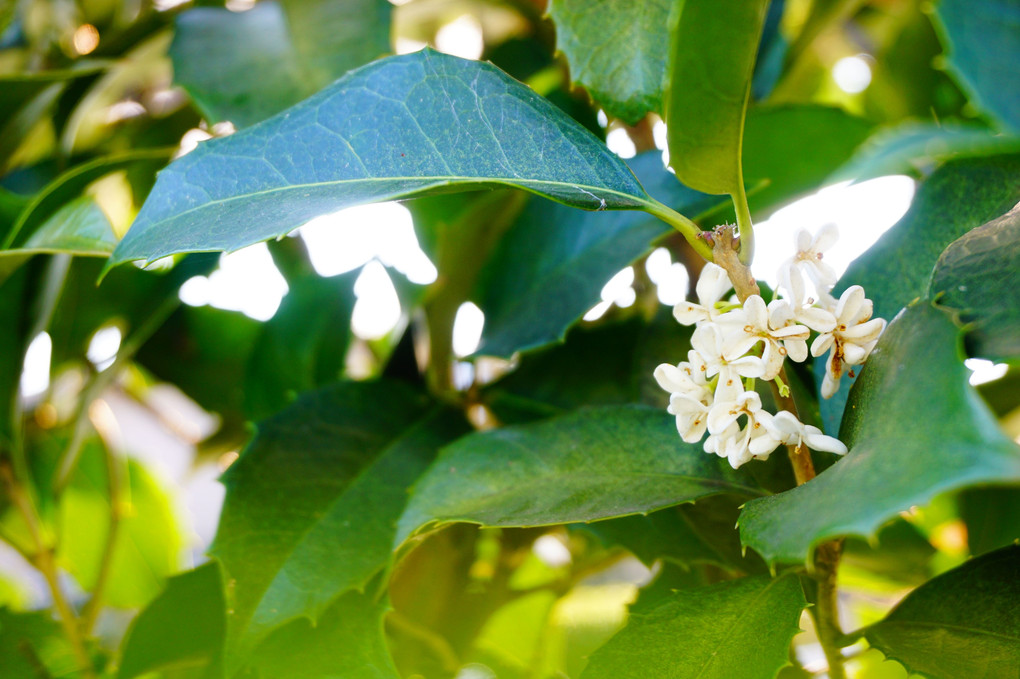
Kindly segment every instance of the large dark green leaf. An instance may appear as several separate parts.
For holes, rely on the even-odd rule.
[[[230,120],[239,128],[261,121],[304,99],[335,80],[346,72],[388,52],[391,4],[386,0],[280,0],[259,3],[248,11],[236,12],[220,8],[198,7],[178,16],[170,55],[173,61],[176,81],[182,84],[205,115],[213,121]]]
[[[951,71],[973,98],[976,105],[1006,127],[1020,132],[1020,83],[1015,76],[1015,64],[1020,58],[1020,8],[1014,0],[940,0],[934,11],[948,48],[948,64]]]
[[[945,163],[921,184],[907,214],[849,267],[834,289],[837,295],[851,285],[862,285],[874,303],[874,316],[890,320],[912,300],[926,295],[933,267],[945,248],[968,231],[1002,215],[1020,201],[1020,155],[988,158],[961,159]],[[830,399],[820,401],[826,432],[837,432],[844,409],[851,380],[844,378],[840,391]],[[816,380],[820,385],[824,372],[824,361],[815,363]]]
[[[587,521],[647,512],[723,492],[753,497],[761,492],[747,475],[730,469],[725,462],[679,439],[670,416],[660,410],[637,406],[611,406],[581,410],[545,421],[472,434],[447,447],[426,474],[416,484],[406,510],[399,523],[397,546],[424,526],[461,521],[490,526],[532,526]]]
[[[275,628],[301,616],[315,621],[335,598],[350,589],[361,588],[387,562],[397,519],[405,507],[407,488],[432,460],[439,448],[467,429],[458,414],[436,409],[426,397],[398,383],[342,383],[303,395],[287,409],[258,425],[256,437],[224,478],[227,494],[213,553],[219,557],[235,585],[230,647],[239,655]]]
[[[647,214],[636,212],[582,212],[545,201],[531,200],[500,242],[487,263],[474,298],[485,313],[486,319],[479,354],[503,356],[562,340],[568,328],[599,301],[600,290],[613,275],[649,250],[653,241],[669,231],[669,227]],[[682,186],[663,166],[658,151],[637,156],[629,164],[648,191],[676,210],[695,216],[718,205],[720,200]]]
[[[426,50],[412,54],[380,60],[356,70],[283,114],[231,136],[206,142],[164,170],[134,225],[113,255],[113,264],[136,259],[152,260],[175,252],[234,249],[286,233],[315,216],[362,203],[403,198],[426,193],[500,185],[522,188],[583,209],[642,208],[665,214],[663,206],[649,198],[627,167],[594,136],[526,87],[491,66]]]
[[[265,679],[396,679],[400,677],[390,656],[383,630],[383,618],[389,607],[385,602],[375,603],[367,595],[351,592],[341,597],[321,615],[314,627],[306,620],[298,620],[275,632],[255,652],[251,658],[250,671],[243,674],[244,679],[258,677]]]
[[[788,664],[790,641],[799,631],[800,615],[807,603],[797,576],[787,575],[774,580],[766,576],[748,577],[697,589],[682,590],[649,610],[633,611],[626,627],[592,655],[581,679],[645,679],[649,677],[669,677],[673,679],[729,679],[736,677],[751,679],[773,679],[780,668]]]
[[[969,489],[960,494],[957,501],[961,518],[965,523],[967,530],[967,543],[971,554],[976,556],[1005,546],[1020,540],[1020,487],[985,487]]]
[[[137,616],[123,643],[123,649],[117,679],[130,679],[139,675],[173,667],[188,667],[194,671],[194,676],[211,679],[222,674],[222,654],[226,631],[227,604],[225,598],[221,569],[216,562],[210,562],[196,569],[171,578],[167,583],[166,589]]]
[[[939,258],[932,274],[929,296],[941,305],[958,310],[963,320],[975,324],[968,334],[968,347],[975,355],[994,360],[1007,360],[1020,356],[1020,297],[1016,294],[1020,286],[1020,208],[1020,203],[1008,213],[969,232],[948,246]]]
[[[925,301],[911,306],[888,327],[852,392],[840,434],[851,452],[812,481],[782,494],[754,500],[746,505],[740,517],[741,539],[771,562],[804,562],[815,546],[829,539],[847,535],[870,536],[883,524],[914,505],[922,507],[939,494],[983,483],[1020,481],[1020,449],[1001,432],[995,419],[968,383],[969,372],[961,361],[959,331],[947,314]],[[853,497],[853,503],[833,502],[834,497]]]
[[[0,666],[4,676],[13,679],[34,679],[41,676],[64,677],[74,676],[79,667],[72,649],[59,624],[46,612],[17,613],[0,608]]]
[[[336,277],[324,278],[312,275],[295,280],[273,318],[263,325],[256,340],[248,363],[244,393],[245,410],[252,419],[259,420],[275,413],[291,402],[297,393],[325,385],[339,379],[351,333],[350,326],[355,299],[353,285],[358,272]]]
[[[881,621],[867,628],[864,633],[870,644],[906,666],[910,671],[941,679],[1004,679],[1020,677],[1020,608],[1016,604],[1020,591],[1020,546],[1014,545],[972,560],[934,579],[912,592]]]
[[[881,129],[865,142],[847,163],[835,173],[834,179],[852,179],[857,181],[891,174],[913,174],[924,171],[933,165],[958,158],[1014,153],[1020,151],[1020,137],[1007,134],[998,134],[984,127],[956,125],[946,122],[937,124],[931,123],[908,122],[893,128]]]
[[[675,5],[679,10],[671,39],[665,112],[671,166],[680,180],[690,187],[713,194],[742,194],[741,139],[754,62],[766,15],[768,0],[748,0],[741,2],[721,3],[710,0],[685,0]]]
[[[637,3],[618,0],[552,0],[548,11],[557,28],[557,47],[565,56],[570,66],[572,79],[585,87],[604,108],[608,114],[633,124],[650,112],[661,111],[663,82],[669,45],[668,23],[672,0],[649,0]]]

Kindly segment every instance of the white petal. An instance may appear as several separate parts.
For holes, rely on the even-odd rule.
[[[866,357],[867,353],[864,348],[854,344],[847,343],[843,345],[843,354],[844,362],[849,365],[856,365],[862,363]]]
[[[779,350],[778,345],[774,342],[766,342],[762,358],[765,368],[763,373],[761,379],[768,381],[776,378],[783,366],[785,357]]]
[[[790,359],[798,363],[806,361],[808,356],[808,347],[806,341],[798,339],[786,339],[783,344],[787,351],[787,354]]]
[[[707,424],[708,431],[713,434],[719,435],[728,430],[737,420],[742,413],[736,403],[732,401],[725,402],[717,402],[708,413]]]
[[[769,324],[772,329],[779,329],[791,324],[795,321],[795,317],[794,310],[789,301],[781,299],[775,299],[767,305],[769,320]]]
[[[844,338],[858,344],[862,344],[876,340],[884,329],[885,325],[885,320],[880,318],[868,321],[852,327],[840,333]]]
[[[810,352],[812,356],[818,357],[825,353],[832,345],[834,341],[834,336],[830,333],[823,333],[816,337],[812,343],[810,348]]]
[[[748,323],[757,329],[764,330],[768,330],[768,311],[763,299],[758,295],[751,295],[745,301],[743,307]]]
[[[833,223],[827,223],[820,228],[813,241],[813,249],[817,252],[823,252],[829,250],[838,240],[839,236],[838,227]]]
[[[660,364],[654,371],[653,376],[661,388],[668,392],[672,393],[685,391],[690,381],[686,374],[677,367],[669,364]]]
[[[745,377],[754,378],[759,378],[764,375],[766,367],[761,358],[750,356],[746,356],[733,361],[729,361],[728,365],[735,369],[738,374]]]
[[[849,324],[858,312],[866,299],[864,289],[859,285],[855,285],[848,288],[841,296],[835,310],[835,315],[843,324]]]
[[[834,379],[828,370],[823,378],[823,382],[821,386],[821,393],[822,397],[827,399],[834,395],[839,390],[839,379],[838,377]]]
[[[732,286],[724,269],[712,263],[707,263],[703,269],[696,286],[696,291],[700,304],[706,307],[713,307]]]
[[[805,438],[805,442],[808,447],[814,450],[829,452],[839,455],[844,455],[848,452],[845,444],[836,438],[822,434],[817,428],[808,426],[807,428],[808,432]],[[809,431],[814,430],[814,433]]]
[[[799,322],[816,331],[816,332],[825,333],[832,331],[835,327],[837,323],[836,317],[829,311],[815,307],[806,307],[797,311],[796,318]]]
[[[801,274],[796,265],[796,260],[790,259],[785,262],[777,272],[777,277],[780,287],[786,292],[791,302],[796,307],[803,306],[805,293],[803,281]]]
[[[751,436],[748,447],[753,456],[761,458],[767,457],[770,454],[780,445],[781,441],[770,435],[766,430],[761,429],[758,434]]]
[[[690,302],[682,302],[674,306],[673,311],[674,318],[680,323],[684,325],[692,325],[698,322],[709,318],[709,313],[704,307]]]
[[[797,232],[795,237],[797,250],[800,252],[809,252],[814,244],[814,240],[809,232],[805,229],[801,228]]]

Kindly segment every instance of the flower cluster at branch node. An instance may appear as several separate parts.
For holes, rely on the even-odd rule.
[[[695,326],[686,362],[659,365],[653,373],[659,385],[670,394],[669,412],[674,415],[680,436],[687,443],[698,443],[708,433],[703,449],[726,458],[734,469],[753,459],[766,459],[780,444],[844,455],[848,451],[840,440],[823,434],[817,427],[801,423],[795,414],[783,409],[774,415],[764,409],[755,388],[756,380],[775,381],[782,396],[789,396],[789,387],[780,378],[786,358],[799,362],[828,353],[821,393],[825,399],[837,392],[842,376],[865,362],[886,325],[883,319],[872,319],[873,306],[861,286],[851,286],[836,300],[830,293],[836,282],[836,274],[823,260],[823,254],[838,238],[834,224],[823,227],[814,238],[802,229],[797,235],[797,253],[783,264],[778,273],[782,297],[767,304],[759,295],[751,295],[743,302],[723,299],[732,286],[724,268],[707,263],[696,286],[697,303],[683,302],[674,307],[674,317],[682,324]],[[809,297],[806,279],[814,286],[814,297]],[[812,331],[817,335],[808,346]]]

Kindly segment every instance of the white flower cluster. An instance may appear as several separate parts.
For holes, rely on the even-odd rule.
[[[676,365],[662,364],[653,373],[660,386],[671,394],[669,408],[684,442],[698,443],[707,431],[704,450],[726,458],[734,469],[752,459],[766,459],[780,444],[844,454],[848,451],[843,443],[813,426],[801,423],[794,413],[783,410],[774,415],[764,410],[754,387],[755,380],[778,380],[786,357],[798,362],[829,352],[821,394],[827,399],[836,392],[843,373],[866,360],[886,325],[883,319],[871,319],[873,305],[859,285],[848,288],[837,301],[829,294],[836,281],[836,273],[822,261],[823,254],[838,238],[834,225],[825,226],[814,239],[803,229],[797,234],[797,254],[783,264],[778,275],[784,298],[767,303],[758,295],[749,296],[742,304],[722,299],[732,286],[723,268],[707,263],[696,286],[698,303],[682,302],[674,307],[674,316],[683,325],[695,325],[687,360]],[[805,276],[814,284],[817,299],[807,298]],[[789,388],[779,380],[779,389],[785,394]],[[811,331],[818,333],[808,349]]]

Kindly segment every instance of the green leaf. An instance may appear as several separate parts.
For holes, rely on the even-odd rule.
[[[995,419],[968,383],[969,371],[964,367],[959,347],[959,330],[945,313],[922,301],[910,307],[888,327],[854,387],[839,436],[851,452],[812,481],[787,492],[749,502],[739,517],[742,542],[758,551],[769,562],[805,562],[815,546],[827,540],[847,535],[872,536],[886,522],[913,506],[923,506],[939,494],[984,483],[1020,481],[1020,449],[1001,432]],[[853,503],[833,503],[833,497],[854,497]]]
[[[831,174],[832,170],[847,161],[873,130],[872,124],[839,108],[816,105],[782,105],[752,108],[748,111],[743,136],[743,170],[747,186],[758,187],[748,199],[752,211],[758,215],[766,214],[804,193],[815,190]]]
[[[165,489],[135,460],[120,461],[126,466],[128,486],[125,490],[128,503],[121,519],[103,602],[115,607],[130,608],[146,605],[160,590],[166,578],[179,569],[181,550],[184,542],[171,498]],[[94,441],[86,445],[69,486],[61,497],[59,508],[59,530],[62,537],[57,555],[58,561],[86,591],[92,591],[97,582],[102,553],[106,545],[109,529],[110,504],[107,477],[100,444]]]
[[[960,158],[1012,153],[1020,152],[1020,137],[1004,134],[998,134],[984,127],[943,123],[908,122],[891,128],[880,129],[863,144],[848,162],[835,173],[833,179],[843,180],[850,179],[859,181],[875,177],[896,174],[917,174],[936,164]]]
[[[291,287],[273,318],[263,324],[248,362],[244,393],[245,409],[251,419],[259,420],[276,413],[293,400],[295,395],[338,380],[344,366],[344,359],[351,334],[350,325],[355,300],[353,285],[359,271],[341,276],[324,278],[313,275],[291,281]]]
[[[20,271],[5,280],[0,276],[0,325],[6,329],[0,335],[0,414],[0,441],[5,447],[9,445],[13,435],[11,413],[15,412],[18,396],[19,383],[23,368],[24,354],[30,341],[30,318],[28,312],[30,306],[32,285],[35,280],[29,278],[26,271]]]
[[[72,648],[58,623],[46,612],[16,613],[0,607],[0,664],[4,677],[11,679],[35,679],[39,677],[73,677],[79,667]]]
[[[432,460],[439,448],[468,429],[458,414],[436,408],[422,395],[396,382],[354,383],[346,382],[305,394],[284,411],[258,425],[256,437],[224,477],[227,494],[213,553],[220,558],[235,587],[231,626],[232,652],[239,657],[274,628],[301,616],[316,621],[331,602],[346,591],[361,588],[387,563],[397,520],[404,508],[407,489]]]
[[[348,74],[334,84],[281,115],[225,138],[210,140],[163,171],[135,223],[114,254],[110,265],[137,259],[153,259],[179,252],[235,249],[287,233],[315,216],[358,204],[488,186],[513,186],[586,209],[623,208],[663,209],[646,194],[624,163],[586,130],[535,93],[491,66],[425,50],[417,53],[379,60]]]
[[[222,654],[226,630],[227,603],[225,599],[221,569],[216,562],[210,562],[196,569],[169,579],[163,592],[140,613],[133,623],[123,643],[123,650],[117,678],[130,679],[139,675],[164,669],[187,667],[194,672],[194,676],[211,679],[222,675]]]
[[[670,165],[684,184],[706,193],[735,195],[744,193],[741,166],[741,139],[754,62],[766,15],[767,0],[721,3],[710,0],[686,0],[677,4],[679,14],[672,30],[665,108]]]
[[[247,11],[237,12],[220,8],[198,7],[178,16],[170,55],[174,63],[175,80],[185,87],[205,116],[213,121],[229,120],[239,128],[259,122],[306,98],[335,80],[346,72],[390,51],[390,16],[392,5],[386,0],[347,0],[340,2],[325,0],[280,0],[259,3]]]
[[[652,242],[670,231],[667,225],[648,214],[637,212],[582,212],[545,201],[531,200],[489,258],[473,297],[487,316],[478,354],[508,357],[517,351],[523,351],[563,340],[567,330],[598,302],[601,289],[614,274],[650,250]],[[721,201],[683,186],[663,166],[659,152],[651,152],[637,157],[630,162],[631,169],[650,192],[678,211],[695,216],[719,205]]]
[[[31,240],[38,229],[45,225],[50,218],[69,202],[80,195],[92,182],[110,173],[133,166],[150,167],[158,167],[170,157],[170,151],[166,149],[141,149],[114,154],[86,162],[62,174],[48,184],[32,198],[4,236],[1,247],[6,250],[20,242]]]
[[[97,256],[106,257],[112,252],[117,242],[109,219],[92,197],[82,196],[67,203],[44,222],[20,244],[16,244],[10,249],[0,250],[0,257],[22,257],[39,253],[65,253],[81,256]]]
[[[1014,545],[970,561],[935,578],[912,592],[881,621],[865,629],[864,634],[871,645],[906,666],[910,671],[942,679],[997,679],[1017,676],[1020,665],[1020,609],[1015,605],[1020,592],[1020,546]]]
[[[314,626],[306,620],[298,620],[272,634],[251,656],[251,671],[242,675],[243,679],[258,677],[268,679],[399,679],[399,675],[390,656],[383,630],[383,618],[389,607],[386,602],[375,603],[367,595],[351,592],[342,597],[322,614]]]
[[[650,568],[659,559],[668,560],[688,568],[694,564],[704,563],[716,565],[731,571],[738,570],[764,572],[764,565],[750,552],[750,558],[744,558],[738,535],[735,527],[741,500],[728,496],[711,496],[699,500],[695,503],[656,511],[645,516],[635,515],[597,522],[583,526],[583,530],[593,534],[605,544],[624,546]]]
[[[632,612],[628,624],[607,643],[595,652],[582,675],[582,679],[643,679],[654,676],[675,679],[729,679],[737,676],[748,679],[773,679],[780,668],[788,664],[791,639],[799,632],[799,618],[807,603],[797,576],[787,575],[774,580],[766,576],[747,577],[701,588],[679,591],[651,609]]]
[[[861,284],[874,304],[874,316],[890,320],[911,301],[927,294],[933,266],[945,248],[967,232],[1005,213],[1020,200],[1020,156],[999,156],[988,158],[961,159],[949,162],[937,169],[920,185],[907,214],[849,267],[835,287],[834,294],[838,296],[850,285]],[[852,381],[844,378],[840,391],[832,398],[819,402],[826,429],[830,433],[837,431]],[[815,380],[820,385],[824,372],[824,361],[815,361]]]
[[[943,38],[947,45],[949,70],[967,91],[978,107],[993,117],[1005,128],[1020,132],[1020,84],[1015,77],[1015,63],[1020,57],[1020,13],[1015,2],[995,0],[942,0],[935,6],[935,16]]]
[[[1020,259],[1020,203],[1006,214],[969,232],[949,245],[936,262],[929,289],[929,296],[942,306],[958,310],[963,320],[974,325],[967,334],[968,346],[972,354],[993,360],[1007,360],[1020,357],[1020,301],[1016,293],[1020,285],[1020,268],[1016,265]]]
[[[668,24],[672,0],[652,0],[636,3],[617,0],[553,0],[547,11],[556,25],[557,47],[566,57],[574,81],[583,85],[608,114],[633,124],[650,112],[661,111],[663,84],[669,45]]]
[[[399,525],[396,546],[427,525],[461,521],[490,526],[536,526],[587,521],[647,512],[723,492],[755,497],[761,492],[745,474],[730,469],[726,463],[679,439],[669,415],[657,409],[635,406],[614,406],[581,410],[542,422],[474,433],[446,447],[427,473],[417,482]]]

